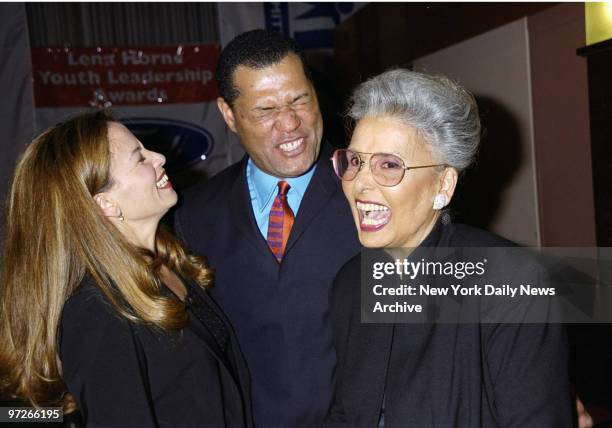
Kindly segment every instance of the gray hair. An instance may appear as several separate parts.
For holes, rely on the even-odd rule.
[[[354,92],[351,98],[351,105],[348,115],[356,122],[365,117],[390,117],[416,129],[437,159],[461,172],[473,162],[479,146],[481,130],[477,104],[473,96],[466,90],[446,77],[439,75],[429,75],[402,69],[393,69],[374,77],[361,84]]]

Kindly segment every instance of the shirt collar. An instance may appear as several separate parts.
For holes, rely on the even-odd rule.
[[[278,193],[277,183],[284,180],[289,183],[291,187],[289,192],[295,192],[300,200],[304,195],[316,168],[316,162],[310,170],[301,176],[289,178],[278,178],[263,171],[256,166],[249,156],[247,164],[247,176],[253,184],[260,211],[263,211],[270,201]]]

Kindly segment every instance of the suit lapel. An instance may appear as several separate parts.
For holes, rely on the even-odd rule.
[[[289,252],[292,246],[296,243],[315,217],[321,212],[334,194],[340,190],[339,182],[332,169],[330,158],[332,150],[327,144],[323,143],[316,170],[303,198],[286,246],[285,255]],[[260,254],[269,253],[270,260],[277,264],[273,254],[269,249],[265,239],[260,232],[255,219],[252,207],[251,199],[246,178],[246,167],[248,158],[246,155],[241,162],[240,173],[236,178],[230,190],[230,200],[231,214],[233,222],[241,232],[241,237],[256,247]]]
[[[329,159],[331,155],[331,151],[324,142],[317,164],[317,167],[300,205],[299,211],[289,237],[285,252],[285,255],[299,239],[315,217],[322,211],[330,199],[339,189],[338,179],[335,176],[331,167],[331,162]]]
[[[250,195],[246,178],[246,166],[248,158],[246,155],[241,162],[240,171],[233,184],[230,191],[230,214],[234,225],[239,229],[241,236],[252,245],[256,246],[259,253],[265,255],[265,251],[269,252],[272,259],[276,262],[273,254],[269,249],[265,240],[261,235],[254,216]]]

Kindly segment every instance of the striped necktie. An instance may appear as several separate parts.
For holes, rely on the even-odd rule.
[[[268,245],[279,263],[282,261],[289,235],[294,222],[294,215],[287,201],[287,194],[291,186],[286,181],[279,181],[278,186],[279,190],[270,211],[267,238]]]

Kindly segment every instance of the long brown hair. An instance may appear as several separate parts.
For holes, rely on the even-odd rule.
[[[158,271],[162,264],[205,288],[212,282],[212,271],[208,269],[201,258],[189,254],[172,234],[160,227],[156,236],[156,255],[139,249],[130,244],[102,213],[93,199],[94,195],[111,187],[108,123],[114,120],[108,112],[100,111],[81,115],[45,131],[28,146],[17,164],[7,200],[5,226],[5,239],[1,261],[0,286],[0,391],[13,398],[19,398],[35,406],[62,405],[68,413],[76,407],[61,378],[61,365],[58,354],[58,332],[62,309],[66,301],[88,273],[118,313],[133,323],[141,323],[166,331],[178,330],[185,325],[187,318],[185,305],[177,299],[170,298],[161,290]]]

